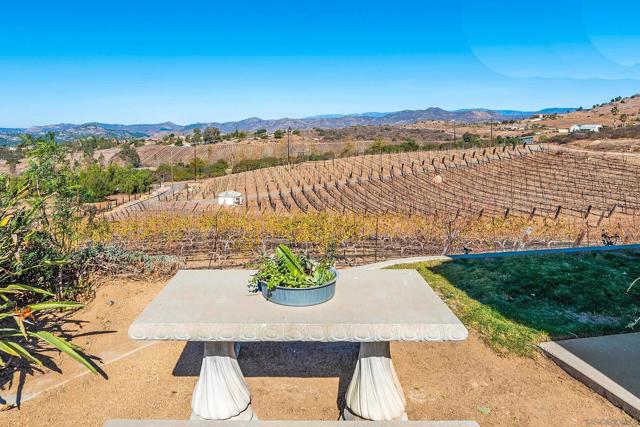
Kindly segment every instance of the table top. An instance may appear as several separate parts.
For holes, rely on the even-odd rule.
[[[183,270],[178,272],[148,306],[129,328],[129,338],[139,340],[222,341],[252,342],[257,341],[317,341],[322,342],[429,341],[464,340],[468,333],[465,327],[415,270],[382,270],[369,271],[340,269],[334,298],[322,304],[305,307],[291,307],[278,305],[265,300],[260,293],[251,294],[246,286],[254,270]]]

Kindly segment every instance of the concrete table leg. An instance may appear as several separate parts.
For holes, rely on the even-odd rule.
[[[257,419],[252,409],[250,393],[245,381],[237,360],[234,342],[205,342],[203,359],[199,378],[193,394],[191,403],[192,409],[192,419],[228,420],[226,419],[248,420]]]
[[[361,343],[358,360],[353,376],[346,393],[346,407],[343,414],[345,420],[361,419],[377,421],[408,420],[405,408],[406,401],[391,359],[389,342],[372,342],[370,343]]]

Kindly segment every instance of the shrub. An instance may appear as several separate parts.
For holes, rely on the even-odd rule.
[[[366,152],[371,154],[378,153],[395,153],[404,152],[417,151],[422,148],[416,144],[415,140],[408,138],[403,143],[397,144],[384,144],[381,139],[376,139],[370,148]]]
[[[212,143],[219,142],[221,139],[221,133],[219,129],[215,127],[208,127],[204,130],[203,135],[203,139],[205,143]]]
[[[236,163],[233,167],[233,173],[238,173],[243,172],[287,164],[287,158],[265,157],[258,159],[244,159]],[[328,153],[322,154],[314,154],[303,156],[298,156],[290,159],[290,163],[300,163],[308,161],[328,160],[332,158],[332,155]]]
[[[150,190],[153,179],[152,173],[144,169],[136,169],[130,166],[123,167],[115,164],[111,164],[105,168],[96,163],[91,165],[80,170],[78,174],[81,200],[84,202],[98,202],[104,200],[106,196],[118,193],[133,194],[142,193]]]
[[[180,262],[177,257],[160,255],[150,255],[140,252],[126,250],[114,245],[90,244],[72,253],[70,257],[70,263],[74,265],[80,275],[79,282],[86,283],[91,285],[106,278],[111,279],[115,278],[138,279],[153,277],[154,278],[171,276],[180,267]]]
[[[172,166],[168,164],[162,164],[156,169],[155,174],[156,181],[162,179],[165,181],[171,180],[178,181],[190,180],[194,179],[194,173],[197,172],[197,177],[200,179],[225,175],[226,171],[229,167],[228,163],[222,159],[210,164],[199,158],[193,160],[188,164],[179,163]]]
[[[36,356],[49,345],[66,353],[92,372],[97,373],[95,367],[79,353],[80,349],[49,330],[46,321],[42,321],[35,316],[54,310],[66,310],[78,308],[83,304],[70,301],[55,301],[56,294],[52,290],[57,288],[54,281],[67,261],[64,255],[64,250],[50,230],[46,214],[51,197],[39,197],[29,181],[14,186],[2,177],[0,199],[0,353],[10,356],[7,361],[0,354],[0,367],[4,367],[15,358],[24,360],[31,364],[42,365],[41,359]],[[36,285],[45,286],[53,289],[47,290]]]
[[[236,173],[249,171],[268,167],[277,166],[283,164],[283,160],[278,158],[272,157],[265,157],[260,159],[243,159],[236,163],[233,167],[233,172]]]

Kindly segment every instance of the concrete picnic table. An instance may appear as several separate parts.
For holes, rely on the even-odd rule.
[[[249,420],[257,418],[252,409],[250,393],[237,360],[235,343],[269,341],[360,342],[358,361],[346,393],[345,419],[362,419],[379,421],[407,419],[404,394],[392,363],[389,341],[456,341],[466,339],[468,332],[459,320],[415,270],[375,270],[341,269],[334,299],[320,305],[305,307],[286,307],[266,301],[261,294],[253,294],[248,291],[247,284],[254,270],[182,270],[176,274],[129,328],[129,338],[136,340],[204,341],[204,354],[199,378],[192,397],[192,419],[224,420],[229,419]]]

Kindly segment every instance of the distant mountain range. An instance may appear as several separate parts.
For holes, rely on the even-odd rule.
[[[501,121],[526,118],[534,114],[546,114],[572,112],[576,108],[549,108],[537,111],[493,110],[477,108],[449,111],[435,107],[422,110],[406,110],[386,113],[374,112],[351,114],[329,114],[295,119],[291,118],[271,119],[267,120],[253,117],[238,121],[224,122],[200,122],[184,126],[169,122],[154,124],[133,124],[129,125],[100,123],[96,122],[81,124],[64,123],[26,128],[0,128],[0,144],[18,144],[21,134],[43,135],[49,132],[55,132],[57,140],[66,141],[91,136],[102,137],[135,138],[151,137],[168,133],[187,133],[196,128],[217,127],[224,133],[232,132],[236,130],[253,131],[263,128],[271,131],[290,128],[302,130],[316,128],[340,128],[352,126],[385,125],[404,125],[429,120],[468,122]]]

